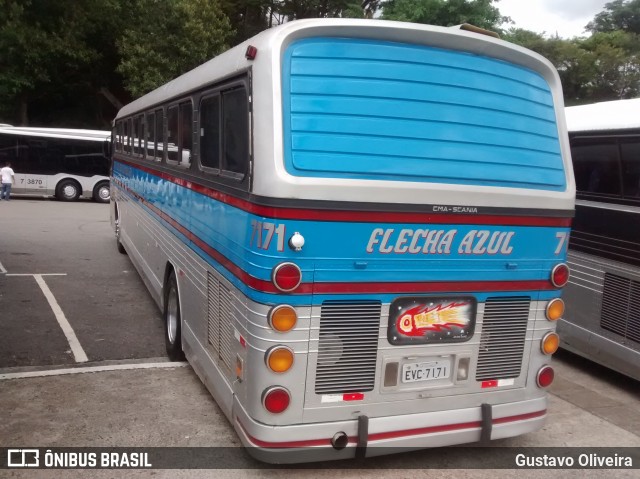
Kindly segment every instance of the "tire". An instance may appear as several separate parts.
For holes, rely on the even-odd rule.
[[[56,190],[56,196],[58,200],[70,202],[75,201],[79,198],[82,192],[80,187],[78,183],[72,180],[63,180],[57,185]]]
[[[171,361],[180,361],[185,359],[181,344],[181,325],[180,304],[179,295],[175,273],[171,272],[167,281],[165,291],[164,311],[165,335],[165,342],[167,355]]]
[[[122,254],[127,254],[127,252],[125,248],[120,239],[120,219],[118,211],[117,205],[116,203],[115,216],[115,232],[117,247],[118,252]]]
[[[95,202],[102,203],[109,203],[111,195],[110,194],[110,189],[109,182],[105,181],[97,184],[93,191],[93,198]]]

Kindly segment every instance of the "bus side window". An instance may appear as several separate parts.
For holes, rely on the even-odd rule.
[[[618,146],[615,140],[601,139],[603,140],[576,140],[572,147],[572,155],[577,189],[579,193],[621,196],[620,167],[618,155]]]
[[[207,168],[218,170],[220,169],[220,97],[216,95],[202,99],[200,106],[200,153],[199,157],[201,166]]]
[[[178,161],[178,148],[179,136],[178,138],[179,130],[179,115],[178,106],[176,105],[168,108],[167,127],[167,141],[166,145],[167,149],[167,161],[176,164]]]
[[[640,199],[640,139],[639,139],[620,142],[620,148],[623,172],[624,192],[624,197],[632,199]]]
[[[155,123],[155,116],[154,112],[147,112],[145,122],[146,158],[152,160],[155,158],[155,144],[156,140]]]
[[[192,141],[192,128],[193,124],[192,119],[192,107],[191,102],[180,103],[180,123],[179,127],[180,131],[180,139],[179,150],[180,166],[189,167],[191,163]]]
[[[0,164],[4,165],[7,162],[11,162],[15,169],[17,165],[18,151],[19,151],[18,142],[18,137],[11,135],[0,135]]]
[[[131,119],[128,119],[124,121],[124,131],[123,135],[124,147],[124,152],[128,154],[132,153],[131,152],[130,141]]]
[[[155,111],[155,128],[156,136],[155,159],[157,161],[161,161],[163,157],[164,147],[164,135],[163,110],[159,109]]]
[[[244,88],[227,91],[222,93],[223,105],[223,141],[224,161],[223,170],[230,173],[232,177],[242,180],[247,172],[249,160],[248,155],[248,106],[246,93]]]
[[[145,151],[143,126],[144,124],[144,115],[140,115],[135,119],[136,131],[135,138],[134,142],[135,150],[137,156],[144,156]]]
[[[116,124],[116,128],[115,145],[116,151],[120,151],[121,152],[123,148],[123,122],[119,120]]]

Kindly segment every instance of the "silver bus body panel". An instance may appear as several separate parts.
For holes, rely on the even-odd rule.
[[[569,250],[568,261],[572,272],[570,281],[562,294],[568,306],[565,316],[558,324],[557,329],[561,339],[561,346],[566,349],[640,381],[640,344],[601,327],[601,316],[605,274],[610,274],[640,282],[640,268],[575,251]]]

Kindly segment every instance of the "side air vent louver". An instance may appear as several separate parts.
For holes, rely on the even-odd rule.
[[[640,282],[634,281],[626,278],[611,274],[605,273],[603,294],[602,301],[601,322],[600,324],[602,328],[622,336],[634,342],[640,343]]]
[[[231,360],[232,318],[232,308],[230,291],[223,285],[209,271],[207,280],[208,290],[208,345],[214,357],[221,366],[225,366],[230,371],[232,367]]]
[[[476,380],[485,380],[515,378],[520,376],[530,305],[530,297],[515,297],[511,298],[488,298],[485,303],[480,344],[479,358],[476,373]]]
[[[315,389],[316,394],[372,391],[374,387],[375,379],[381,310],[381,303],[376,301],[360,301],[356,302],[338,301],[327,301],[322,304],[319,337]]]

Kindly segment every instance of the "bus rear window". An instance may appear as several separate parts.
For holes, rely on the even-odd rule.
[[[565,191],[567,183],[558,134],[553,98],[549,84],[540,74],[523,67],[489,57],[460,51],[382,41],[332,38],[302,39],[291,44],[285,52],[282,76],[283,87],[284,155],[285,167],[290,174],[297,176],[423,182]]]

